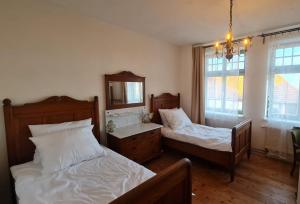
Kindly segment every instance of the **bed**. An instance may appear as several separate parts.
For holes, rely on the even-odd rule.
[[[193,124],[192,126],[183,128],[183,129],[174,131],[167,127],[162,129],[163,141],[164,147],[174,149],[184,153],[198,157],[222,166],[230,171],[230,180],[234,181],[235,169],[246,153],[250,159],[251,149],[251,128],[252,124],[251,120],[245,120],[235,126],[231,129],[202,126],[198,124]],[[180,94],[176,95],[173,95],[169,93],[165,93],[158,96],[151,95],[151,111],[154,115],[152,121],[156,123],[162,124],[162,120],[158,109],[167,109],[180,108]],[[215,133],[214,140],[208,142],[204,137],[208,138]]]
[[[42,124],[53,124],[71,121],[77,121],[92,118],[93,132],[96,139],[100,142],[98,99],[96,96],[93,101],[81,101],[65,96],[60,97],[54,96],[39,102],[15,106],[11,105],[11,100],[7,99],[3,101],[8,157],[9,166],[11,167],[14,201],[21,203],[47,203],[47,199],[59,203],[142,203],[146,200],[150,203],[191,203],[191,163],[186,159],[181,160],[156,175],[156,174],[140,165],[122,156],[103,146],[102,147],[105,151],[105,156],[84,161],[80,163],[49,175],[42,175],[41,170],[41,166],[32,162],[35,149],[34,144],[28,139],[32,135],[27,125]]]

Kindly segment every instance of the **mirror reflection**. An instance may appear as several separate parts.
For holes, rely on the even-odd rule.
[[[112,105],[129,104],[139,103],[143,103],[143,83],[141,82],[131,82],[113,81],[109,81],[109,91],[110,101]]]

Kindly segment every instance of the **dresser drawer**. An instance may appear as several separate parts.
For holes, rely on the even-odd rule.
[[[156,129],[154,130],[153,130],[138,134],[121,140],[119,152],[128,158],[138,162],[141,163],[147,161],[160,154],[161,150],[161,136],[160,129]]]

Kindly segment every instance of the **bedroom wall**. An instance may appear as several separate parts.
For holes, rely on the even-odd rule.
[[[61,9],[53,5],[49,5],[42,1],[29,0],[25,1],[11,1],[1,2],[0,13],[1,30],[0,35],[0,100],[11,97],[13,104],[37,101],[53,95],[67,95],[79,99],[87,99],[98,94],[100,98],[100,112],[103,123],[104,99],[104,74],[116,73],[125,70],[131,71],[138,75],[146,76],[146,103],[149,104],[149,97],[151,93],[158,94],[165,92],[177,93],[179,89],[178,78],[180,52],[177,46],[126,30],[122,28],[99,22],[95,19],[87,17]],[[0,112],[0,189],[1,203],[8,202],[9,185],[3,112],[1,107]]]
[[[252,119],[253,123],[253,130],[252,147],[263,150],[265,141],[265,129],[264,127],[265,123],[264,116],[265,100],[266,96],[267,70],[267,66],[268,46],[263,44],[262,43],[262,39],[254,39],[252,47],[249,50],[247,54],[246,68],[246,72],[244,88],[244,116]],[[181,84],[180,88],[182,96],[186,96],[183,103],[185,110],[191,110],[191,85],[190,81],[192,76],[192,46],[185,46],[180,48],[181,58],[181,73],[188,73],[180,75],[180,80]],[[208,118],[209,125],[230,127],[233,123],[227,117],[228,121],[226,123],[210,119]]]

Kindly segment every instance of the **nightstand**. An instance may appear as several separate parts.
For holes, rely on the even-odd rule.
[[[117,152],[130,159],[139,163],[143,163],[148,161],[154,158],[159,156],[162,152],[161,145],[161,127],[163,126],[153,123],[142,123],[115,129],[113,133],[108,133],[108,147]]]

